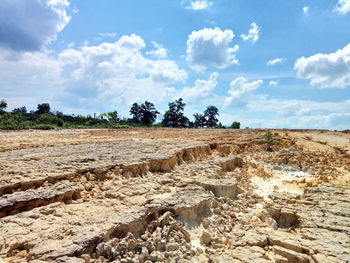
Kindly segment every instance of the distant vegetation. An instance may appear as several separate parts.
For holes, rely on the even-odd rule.
[[[14,130],[15,129],[44,129],[46,130],[60,128],[121,128],[144,127],[161,127],[184,128],[227,128],[218,121],[219,112],[218,108],[214,106],[208,106],[204,112],[194,114],[194,122],[184,115],[186,103],[180,98],[168,104],[169,108],[164,114],[162,119],[158,124],[156,121],[160,113],[155,107],[153,103],[146,101],[140,104],[136,103],[132,104],[130,111],[130,118],[121,118],[116,110],[110,112],[85,116],[81,115],[68,115],[58,111],[52,111],[49,103],[42,103],[37,105],[37,109],[29,112],[25,106],[13,109],[11,112],[6,111],[8,105],[5,100],[0,100],[0,129]],[[230,128],[236,129],[240,128],[240,122],[233,122]]]

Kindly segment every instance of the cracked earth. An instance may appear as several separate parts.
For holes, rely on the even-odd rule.
[[[0,132],[0,262],[67,262],[76,263],[131,262],[200,262],[315,263],[350,262],[350,134],[341,132],[277,130],[272,131],[274,140],[272,152],[267,151],[263,130],[216,130],[135,129],[131,130],[86,130],[20,131]]]

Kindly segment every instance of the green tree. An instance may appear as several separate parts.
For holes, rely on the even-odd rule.
[[[150,102],[146,101],[140,106],[141,123],[145,125],[149,125],[154,123],[159,113],[155,108],[154,104]]]
[[[27,113],[27,110],[25,106],[17,108],[16,108],[12,110],[12,112],[17,114],[20,113],[18,114],[23,114]]]
[[[140,123],[141,121],[142,114],[141,113],[141,106],[137,103],[133,103],[130,110],[130,115],[132,115],[132,122],[136,123]]]
[[[41,103],[43,104],[38,104],[36,113],[39,114],[49,114],[50,112],[50,105],[47,103]]]
[[[219,116],[219,111],[217,107],[213,106],[208,106],[206,110],[204,112],[204,116],[206,119],[206,126],[211,127],[215,127],[217,125],[218,121],[217,116]]]
[[[118,112],[116,111],[112,111],[114,112],[109,112],[107,113],[107,117],[109,121],[115,122],[119,121],[118,114]]]
[[[169,108],[170,109],[165,112],[164,117],[162,121],[162,125],[166,127],[188,127],[190,122],[188,118],[184,115],[183,111],[186,104],[184,103],[182,98],[179,98],[179,99],[169,103]]]
[[[6,107],[7,109],[7,105],[8,106],[6,101],[4,100],[0,100],[0,112],[3,112],[4,114]]]
[[[240,129],[240,122],[235,121],[231,124],[231,128],[234,129]]]
[[[193,126],[196,128],[201,128],[205,126],[206,124],[206,119],[203,114],[194,113],[196,114],[193,115],[195,120],[194,121]]]

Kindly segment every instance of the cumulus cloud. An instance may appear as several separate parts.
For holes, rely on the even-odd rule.
[[[168,52],[167,49],[166,49],[156,42],[154,41],[152,41],[152,43],[155,49],[147,52],[145,53],[152,56],[155,58],[159,59],[163,59],[167,57],[168,56]]]
[[[284,58],[275,58],[277,59],[269,60],[266,64],[266,65],[271,66],[273,66],[279,64],[283,64],[286,59]]]
[[[311,85],[316,86],[322,88],[344,88],[350,86],[350,43],[342,49],[340,49],[333,53],[325,54],[320,53],[309,57],[302,57],[297,60],[293,68],[297,71],[297,77],[304,79],[309,80]]]
[[[205,28],[198,31],[194,31],[189,35],[187,43],[186,58],[192,68],[196,70],[203,70],[208,67],[225,68],[230,65],[234,64],[238,64],[238,60],[236,58],[234,53],[239,49],[238,45],[231,47],[232,42],[234,37],[233,31],[227,29],[223,31],[219,28]]]
[[[302,9],[304,14],[308,14],[309,12],[309,7],[308,6],[304,6],[303,9]]]
[[[218,83],[217,80],[219,76],[219,73],[215,72],[210,75],[210,76],[208,80],[204,80],[198,79],[195,81],[195,83],[194,87],[190,88],[186,88],[182,89],[176,97],[183,98],[185,101],[190,102],[196,101],[207,97],[213,94],[212,92],[213,92],[216,87]]]
[[[349,11],[350,13],[350,0],[338,0],[337,6],[335,7],[335,11],[340,14],[344,15],[348,13]]]
[[[15,50],[30,51],[39,50],[44,46],[50,43],[56,39],[58,33],[61,32],[71,19],[66,12],[70,2],[66,0],[2,0],[0,3],[1,16],[0,14],[0,45]]]
[[[248,34],[241,34],[241,38],[245,41],[252,41],[252,43],[254,43],[259,39],[260,35],[261,28],[254,22],[249,26],[251,26],[248,32]]]
[[[213,4],[213,2],[212,1],[202,0],[198,0],[196,1],[191,1],[187,4],[186,8],[192,10],[202,10],[210,8]]]
[[[13,55],[14,51],[0,52],[0,85],[7,88],[2,90],[3,96],[10,102],[15,100],[22,101],[19,94],[31,98],[36,98],[36,102],[49,101],[62,110],[72,109],[77,112],[85,113],[94,110],[106,111],[114,107],[128,109],[128,105],[134,101],[147,99],[155,103],[167,100],[173,95],[175,90],[170,84],[175,83],[182,83],[187,77],[186,71],[182,69],[172,60],[146,58],[142,52],[146,45],[143,39],[136,35],[123,36],[114,43],[104,43],[94,46],[85,45],[79,48],[68,48],[56,55],[42,52],[24,52]]]
[[[239,77],[230,82],[230,88],[228,91],[229,96],[225,98],[224,105],[226,107],[244,107],[247,105],[251,98],[254,91],[258,89],[263,83],[263,81],[261,80],[255,80],[250,82],[246,79],[243,77]]]

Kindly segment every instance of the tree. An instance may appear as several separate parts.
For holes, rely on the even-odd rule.
[[[194,127],[197,128],[201,128],[205,126],[206,124],[206,120],[203,114],[194,113],[196,114],[193,115],[195,120],[194,123]]]
[[[4,100],[0,100],[0,112],[4,112],[7,107],[7,102]]]
[[[22,107],[13,109],[12,111],[13,113],[17,113],[18,115],[18,113],[23,114],[27,113],[27,110],[25,106]]]
[[[132,122],[136,123],[140,123],[141,121],[141,106],[136,103],[133,103],[130,110],[130,114],[134,117],[132,117]]]
[[[189,119],[183,114],[184,108],[186,104],[184,103],[182,98],[179,98],[179,99],[169,103],[169,110],[165,112],[164,117],[162,123],[163,126],[168,127],[188,127],[189,125]]]
[[[235,121],[231,124],[231,128],[234,129],[240,129],[240,122]]]
[[[160,114],[155,108],[153,103],[146,101],[140,106],[140,111],[141,123],[147,125],[153,124],[154,123],[156,119],[158,114]]]
[[[118,112],[116,111],[112,111],[114,112],[109,112],[107,113],[107,117],[109,121],[117,122],[119,120],[118,116]]]
[[[215,127],[217,125],[218,121],[217,116],[219,116],[219,111],[217,107],[213,106],[208,106],[206,110],[204,112],[204,116],[206,119],[206,126],[211,127]]]
[[[39,114],[49,114],[50,112],[50,105],[47,103],[41,103],[43,104],[38,104],[36,113]]]

